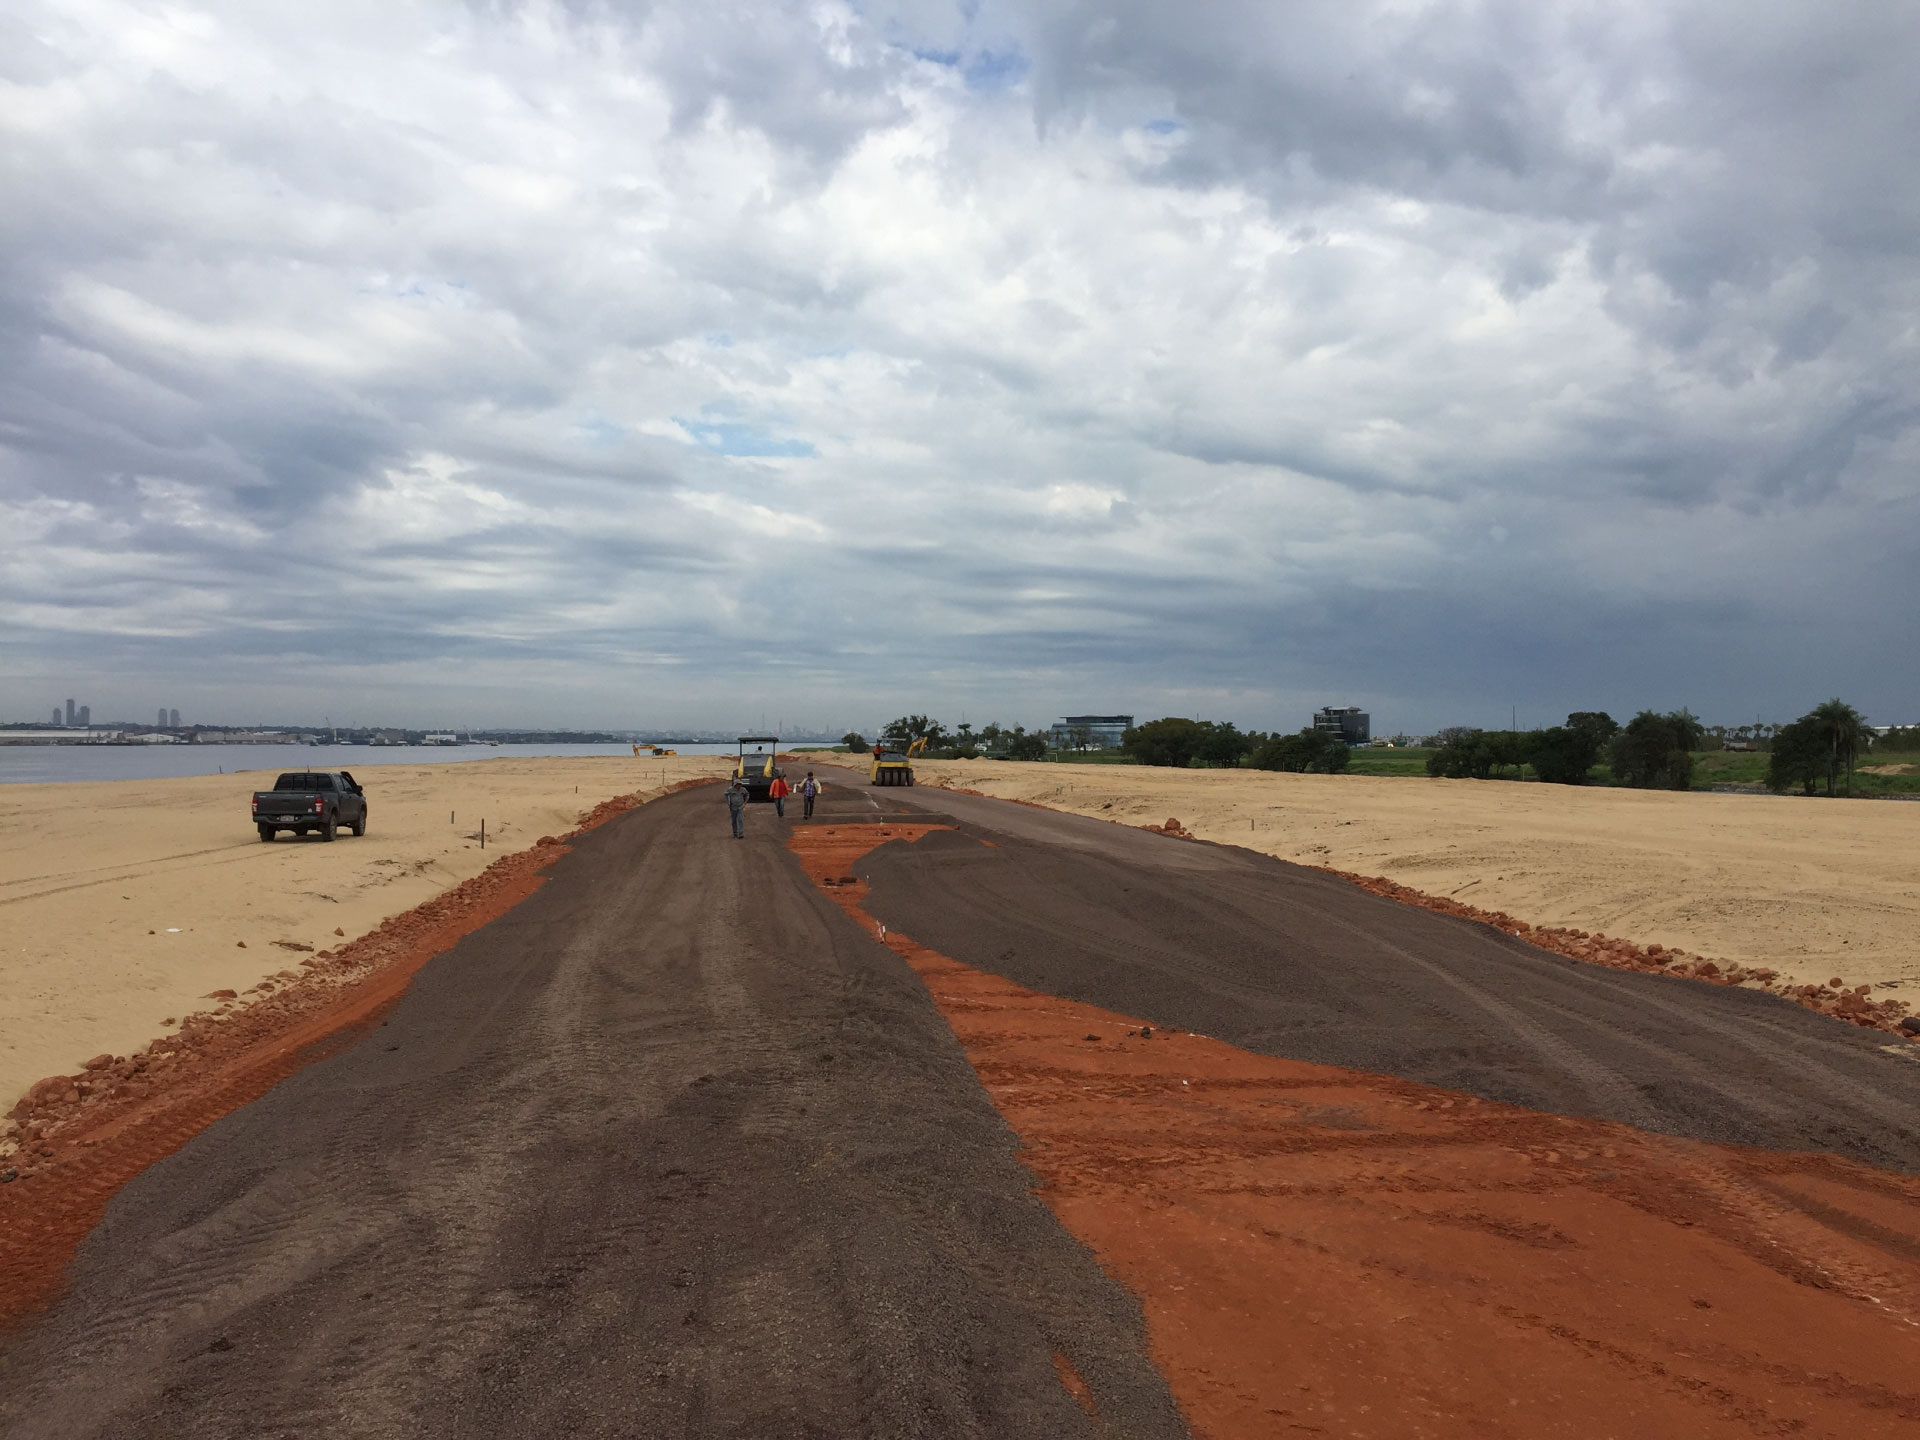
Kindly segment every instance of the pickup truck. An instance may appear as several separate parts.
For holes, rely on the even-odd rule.
[[[368,806],[362,789],[349,772],[292,772],[281,774],[271,790],[253,792],[252,814],[261,842],[271,842],[279,830],[290,830],[298,834],[317,831],[328,842],[335,840],[340,825],[348,825],[356,836],[365,835]]]

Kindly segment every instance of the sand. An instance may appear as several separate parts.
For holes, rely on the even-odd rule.
[[[1920,999],[1920,803],[1638,791],[1515,783],[979,761],[920,762],[919,783],[944,783],[1136,826],[1176,818],[1198,838],[1240,845],[1295,862],[1372,875],[1546,926],[1568,926],[1773,969],[1804,983],[1872,984],[1889,998]]]
[[[313,952],[340,944],[478,874],[492,860],[569,829],[600,801],[725,771],[726,757],[690,756],[644,760],[625,757],[495,759],[447,764],[367,767],[356,773],[368,793],[370,822],[366,837],[343,833],[335,843],[283,835],[270,845],[258,842],[249,819],[249,796],[286,767],[237,775],[123,782],[17,785],[0,788],[0,1111],[43,1076],[75,1071],[94,1055],[132,1053],[222,988],[241,992]]]

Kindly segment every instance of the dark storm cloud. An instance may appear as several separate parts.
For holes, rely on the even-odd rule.
[[[1883,720],[1920,715],[1920,692],[1872,632],[1831,615],[1910,615],[1917,600],[1920,181],[1907,163],[1920,12],[1872,4],[1775,11],[1743,5],[569,5],[85,8],[48,0],[0,20],[0,535],[9,715],[31,717],[75,687],[136,716],[157,684],[222,705],[258,706],[252,666],[297,657],[271,708],[291,714],[351,693],[389,718],[726,724],[745,706],[857,719],[946,704],[1032,724],[1055,708],[1201,709],[1257,724],[1298,723],[1301,706],[1351,698],[1408,727],[1591,704],[1779,714],[1841,689]]]

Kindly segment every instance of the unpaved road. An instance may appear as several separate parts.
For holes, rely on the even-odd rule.
[[[1184,1433],[1164,1383],[1146,1360],[1138,1308],[1033,1196],[1008,1131],[913,973],[803,880],[764,807],[753,810],[747,843],[731,842],[718,792],[710,787],[657,802],[584,837],[533,898],[429,965],[373,1036],[224,1119],[124,1189],[78,1257],[67,1297],[0,1350],[0,1433],[23,1440],[68,1436],[1172,1436]],[[1098,1430],[1063,1382],[1064,1361],[1098,1400]]]
[[[1237,848],[1179,841],[1108,823],[917,787],[903,803],[961,820],[968,830],[877,850],[862,866],[869,913],[941,954],[1032,988],[1199,1033],[1265,1054],[1384,1073],[1551,1113],[1596,1117],[1693,1139],[1830,1153],[1920,1174],[1920,1047],[1826,1018],[1764,993],[1605,968],[1549,954],[1483,925],[1404,906],[1321,873]]]
[[[971,797],[837,788],[800,846],[760,807],[739,844],[712,789],[659,801],[582,838],[534,897],[430,964],[368,1041],[296,1075],[128,1185],[76,1260],[70,1292],[46,1317],[0,1343],[0,1436],[296,1435],[1182,1435],[1175,1399],[1215,1435],[1890,1434],[1920,1418],[1907,1364],[1920,1271],[1916,1141],[1920,1070],[1864,1033],[1760,995],[1602,970],[1258,856]],[[1765,1172],[1613,1125],[1850,1156]],[[1455,1091],[1596,1119],[1567,1121],[1454,1098]],[[1138,1019],[1218,1037],[1127,1035]],[[844,863],[870,886],[815,888]],[[906,816],[954,829],[891,839]]]

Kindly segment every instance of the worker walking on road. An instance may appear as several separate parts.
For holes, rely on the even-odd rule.
[[[732,834],[732,838],[744,838],[744,818],[745,808],[748,801],[748,791],[742,778],[735,776],[724,793],[730,814]]]
[[[777,817],[784,818],[784,799],[793,792],[783,776],[776,775],[772,781],[768,792],[775,805]]]
[[[798,789],[803,801],[803,819],[810,819],[813,814],[815,801],[821,788],[812,771],[809,771]]]

